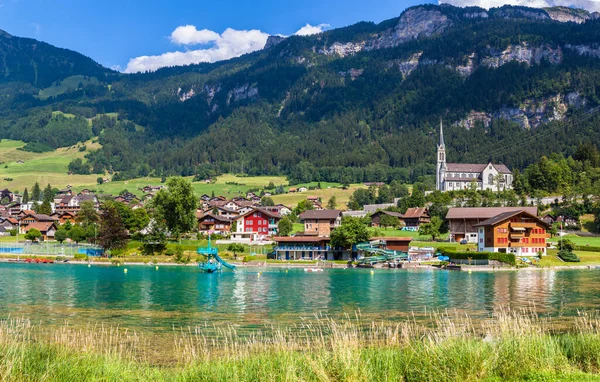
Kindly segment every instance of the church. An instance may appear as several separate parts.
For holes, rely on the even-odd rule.
[[[447,191],[467,189],[473,183],[477,184],[477,189],[482,190],[490,189],[494,191],[512,189],[513,179],[512,172],[505,165],[489,163],[485,164],[446,163],[446,153],[443,134],[443,127],[440,121],[440,140],[437,151],[436,184],[436,189],[440,191]]]

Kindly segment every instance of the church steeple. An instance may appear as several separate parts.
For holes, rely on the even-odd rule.
[[[446,170],[446,165],[445,146],[443,134],[443,124],[441,119],[440,122],[440,137],[439,144],[437,148],[437,155],[436,178],[436,190],[444,191],[445,176]]]

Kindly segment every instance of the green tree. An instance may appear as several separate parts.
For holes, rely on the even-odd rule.
[[[286,216],[281,219],[278,224],[278,231],[279,235],[284,236],[289,236],[291,233],[293,229],[293,224],[291,220]]]
[[[97,179],[97,183],[98,185],[102,185],[104,183],[104,179],[102,177],[98,177]]]
[[[54,193],[52,188],[50,184],[48,184],[44,190],[43,195],[43,200],[51,203],[54,197]]]
[[[48,200],[44,199],[44,200],[39,208],[38,213],[47,215],[51,215],[52,213],[52,208],[50,203]]]
[[[165,222],[168,229],[174,236],[178,237],[182,234],[193,230],[197,226],[196,217],[196,213],[198,205],[198,199],[193,190],[191,183],[182,177],[172,177],[167,180],[166,184],[166,188],[159,191],[152,201],[152,206],[155,210],[156,215]]]
[[[143,244],[143,250],[144,254],[149,255],[160,254],[165,250],[167,245],[166,226],[161,220],[157,219],[153,219],[149,227],[149,233],[145,236]]]
[[[443,224],[443,220],[435,215],[429,223],[422,224],[419,229],[419,234],[425,236],[431,236],[433,240],[440,236],[441,232],[440,232]]]
[[[385,214],[381,214],[380,221],[380,226],[385,228],[390,227],[397,227],[400,223],[398,217]]]
[[[275,206],[275,204],[272,198],[267,196],[263,196],[260,201],[261,206],[267,207],[271,206]]]
[[[31,228],[25,235],[25,239],[30,241],[35,242],[42,238],[43,236],[39,230],[34,228]]]
[[[558,242],[557,246],[559,249],[560,250],[565,250],[571,252],[574,250],[575,250],[575,243],[572,241],[568,239],[559,239]]]
[[[120,215],[115,203],[104,203],[100,209],[100,227],[98,233],[98,243],[106,250],[122,249],[126,247],[129,240],[125,225]]]
[[[133,209],[127,221],[125,221],[126,228],[131,231],[137,232],[147,227],[150,221],[150,218],[145,208],[138,208],[134,210]]]
[[[343,217],[341,225],[333,230],[330,235],[332,247],[350,248],[354,244],[370,241],[371,236],[371,232],[370,232],[362,219],[351,217]]]
[[[227,250],[234,253],[234,258],[238,259],[237,258],[237,253],[242,253],[245,251],[245,247],[241,244],[237,243],[232,243],[227,246]]]
[[[62,243],[68,238],[68,231],[62,228],[60,229],[59,229],[55,232],[55,236],[54,237],[57,242]]]
[[[40,184],[36,182],[33,187],[32,190],[31,200],[36,202],[41,200],[41,189],[39,185]]]
[[[77,214],[76,217],[77,222],[81,224],[82,226],[86,227],[98,223],[99,217],[94,204],[92,201],[85,201],[80,204],[80,209]]]
[[[38,202],[34,202],[32,205],[32,210],[37,213],[39,213],[40,208],[40,204]]]
[[[314,210],[314,206],[313,203],[306,199],[300,201],[293,211],[296,215],[299,215],[304,212],[308,210]]]
[[[337,196],[333,195],[329,198],[327,205],[327,209],[332,210],[334,210],[337,206],[337,202],[336,197]]]
[[[71,228],[71,229],[68,234],[68,236],[73,242],[78,243],[82,242],[86,240],[87,236],[86,230],[81,226],[80,225],[76,225]]]
[[[25,188],[22,197],[22,203],[24,204],[28,203],[30,199],[29,197],[29,193],[27,188]]]

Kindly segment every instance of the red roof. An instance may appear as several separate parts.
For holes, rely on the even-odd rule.
[[[51,229],[54,225],[54,223],[52,222],[35,222],[28,224],[25,228],[26,233],[28,230],[32,229],[37,229],[42,233],[44,233]]]
[[[537,207],[464,207],[460,208],[450,208],[446,216],[446,219],[488,219],[506,212],[524,211],[537,217]]]
[[[403,218],[405,219],[409,218],[419,218],[423,216],[425,214],[427,214],[427,209],[424,207],[420,208],[410,208],[403,214]]]

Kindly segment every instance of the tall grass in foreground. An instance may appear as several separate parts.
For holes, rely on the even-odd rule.
[[[26,320],[11,320],[0,323],[0,380],[21,380],[78,381],[82,380],[249,381],[438,381],[573,380],[600,380],[600,319],[583,314],[572,320],[567,330],[556,333],[551,329],[547,320],[538,318],[531,312],[499,311],[487,320],[473,321],[467,316],[437,315],[425,325],[414,320],[397,323],[364,323],[360,315],[338,321],[318,316],[292,328],[269,328],[251,335],[240,336],[234,328],[222,329],[215,335],[206,336],[203,328],[190,329],[176,335],[167,352],[156,353],[167,359],[156,359],[148,349],[150,342],[134,333],[100,327],[81,330],[66,326],[53,330],[29,324]]]

